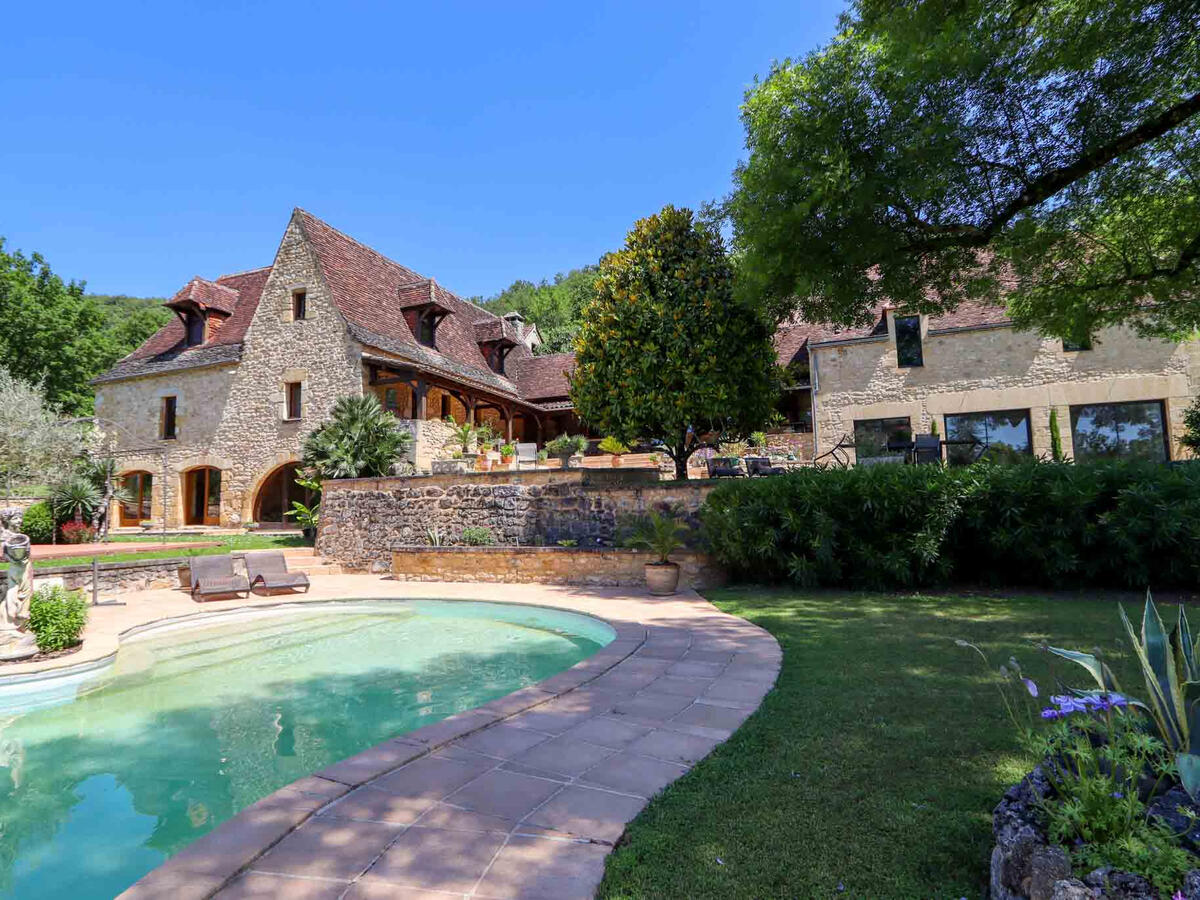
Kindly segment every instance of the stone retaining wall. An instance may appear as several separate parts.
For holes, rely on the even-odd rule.
[[[653,554],[636,550],[616,548],[506,547],[417,547],[397,547],[392,552],[392,571],[397,580],[558,584],[600,586],[629,586],[644,584],[644,566],[656,558]],[[672,555],[672,560],[680,565],[680,588],[703,589],[725,584],[725,576],[707,554],[691,551],[682,551]]]
[[[178,557],[152,560],[101,563],[97,566],[98,592],[104,594],[141,590],[176,587],[180,585],[180,570],[186,571],[188,557]],[[67,589],[81,589],[90,593],[92,589],[92,565],[76,565],[40,567],[34,569],[35,587],[53,580],[60,580]]]
[[[429,546],[435,530],[438,543],[454,544],[465,527],[488,527],[499,544],[526,546],[556,545],[559,541],[574,541],[582,547],[613,547],[623,518],[666,506],[676,507],[693,519],[714,485],[706,481],[662,482],[655,469],[613,469],[546,470],[333,481],[324,483],[317,548],[320,555],[351,570],[390,571],[392,549],[417,545]]]

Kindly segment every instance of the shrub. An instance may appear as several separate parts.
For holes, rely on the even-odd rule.
[[[1197,396],[1184,412],[1184,433],[1180,439],[1181,444],[1190,449],[1193,453],[1200,454],[1200,396]]]
[[[1080,465],[1031,461],[1012,465],[979,465],[958,469],[929,466],[858,467],[846,470],[806,469],[768,479],[720,483],[701,510],[707,537],[716,555],[735,577],[758,581],[792,581],[803,586],[847,586],[872,589],[908,588],[951,581],[1060,587],[1082,586],[1190,588],[1200,586],[1200,560],[1193,550],[1200,540],[1200,467],[1127,462]]]
[[[48,503],[41,501],[26,509],[22,517],[21,532],[27,535],[33,544],[47,544],[52,542],[55,523]]]
[[[463,528],[460,537],[462,544],[469,546],[487,546],[494,545],[496,542],[491,530],[489,528],[481,526],[469,526]]]
[[[40,651],[50,652],[68,648],[78,644],[88,617],[88,605],[79,591],[68,591],[59,585],[38,588],[30,599],[30,612],[29,627],[34,634]]]
[[[80,544],[93,542],[96,535],[96,529],[86,522],[77,522],[71,521],[63,524],[60,528],[60,533],[65,544]]]

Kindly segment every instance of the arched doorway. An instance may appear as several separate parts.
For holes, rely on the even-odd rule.
[[[296,484],[296,478],[300,470],[299,463],[291,462],[278,467],[263,481],[254,500],[253,513],[255,521],[259,523],[282,524],[295,524],[283,514],[292,509],[292,503],[298,501],[307,505],[311,505],[311,491]]]
[[[210,467],[200,467],[183,473],[183,489],[184,525],[219,525],[220,521],[221,470]]]
[[[152,474],[144,471],[134,471],[121,475],[121,485],[128,495],[119,505],[119,525],[124,526],[137,526],[152,517]]]

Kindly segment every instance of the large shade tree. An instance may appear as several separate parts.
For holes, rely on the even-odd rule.
[[[0,366],[0,498],[22,491],[32,485],[42,485],[59,480],[71,472],[76,461],[85,452],[87,428],[82,424],[59,418],[58,411],[48,403],[39,387],[15,377]]]
[[[728,209],[734,222],[736,247],[744,253],[744,283],[781,318],[799,309],[808,319],[861,324],[883,298],[934,313],[971,298],[1007,299],[1016,323],[1060,336],[1080,338],[1098,326],[1126,322],[1145,333],[1176,337],[1200,326],[1197,266],[1200,253],[1200,3],[1183,0],[855,0],[832,43],[800,60],[779,63],[747,95],[742,111],[750,157],[737,169]]]
[[[778,380],[770,324],[757,307],[734,298],[732,269],[719,233],[694,219],[692,211],[666,206],[661,212],[638,221],[627,237],[623,249],[605,257],[600,264],[592,297],[585,306],[576,345],[577,361],[570,382],[570,394],[580,417],[588,424],[627,443],[640,440],[660,441],[675,463],[677,477],[686,477],[686,462],[705,439],[738,439],[763,426],[773,410]]]

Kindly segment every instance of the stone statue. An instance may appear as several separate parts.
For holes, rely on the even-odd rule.
[[[37,653],[36,638],[27,630],[29,614],[28,606],[32,593],[33,570],[30,560],[30,538],[0,525],[0,548],[4,559],[8,561],[8,566],[5,596],[0,604],[0,662],[29,658]]]

